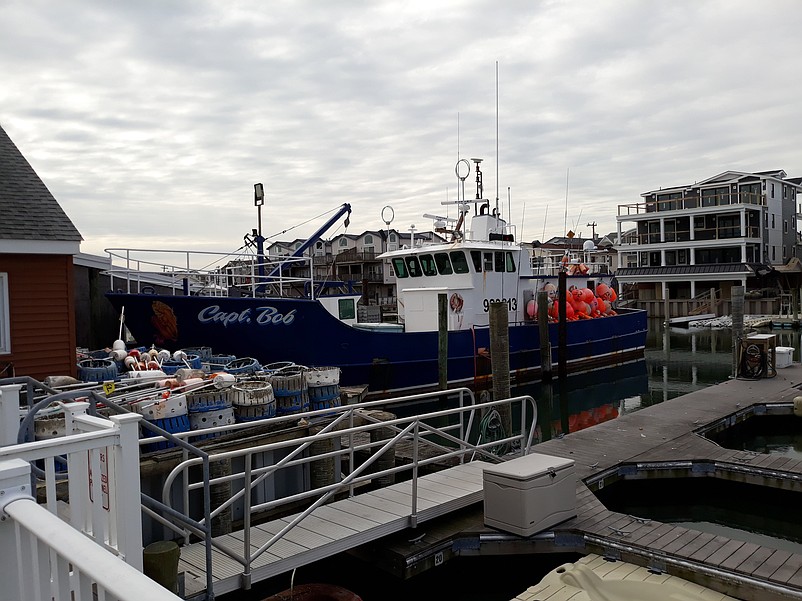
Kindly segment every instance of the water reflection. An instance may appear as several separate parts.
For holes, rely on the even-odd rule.
[[[513,395],[528,394],[537,400],[539,419],[539,439],[544,441],[563,434],[576,431],[658,403],[726,381],[734,374],[735,359],[733,349],[738,344],[734,343],[731,328],[666,328],[660,320],[652,319],[649,324],[644,360],[570,377],[563,384],[555,379],[551,385],[531,384],[513,389]],[[758,332],[775,334],[777,346],[794,347],[793,361],[800,361],[800,330],[765,330]]]

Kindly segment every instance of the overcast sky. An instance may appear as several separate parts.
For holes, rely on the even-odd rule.
[[[308,236],[325,218],[308,221],[347,202],[353,207],[348,233],[383,229],[382,207],[394,207],[394,229],[432,229],[424,213],[455,216],[454,207],[440,204],[457,198],[456,159],[483,157],[485,196],[499,203],[524,240],[547,239],[571,229],[584,236],[615,231],[617,205],[638,202],[643,191],[700,181],[728,169],[748,171],[783,169],[791,176],[802,176],[801,108],[802,2],[795,0],[586,0],[558,1],[514,0],[338,1],[0,0],[0,122],[84,236],[81,251],[98,254],[111,246],[234,250],[257,223],[252,184],[263,182],[268,195],[262,211],[263,235],[274,241]],[[341,220],[326,237],[344,232]],[[468,178],[466,194],[474,197],[473,178]]]

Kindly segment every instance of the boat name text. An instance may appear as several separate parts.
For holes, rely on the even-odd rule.
[[[484,299],[483,302],[484,312],[488,312],[491,303],[498,303],[496,302],[506,303],[508,307],[508,311],[517,311],[517,298],[512,297],[508,299],[507,298],[495,299]]]
[[[235,311],[229,312],[222,311],[218,305],[212,305],[201,310],[198,314],[198,320],[202,323],[216,322],[221,323],[226,327],[231,324],[251,324],[254,320],[257,325],[290,325],[294,321],[296,310],[295,308],[285,314],[279,313],[277,309],[271,306],[259,307],[253,313],[251,307],[239,312]]]

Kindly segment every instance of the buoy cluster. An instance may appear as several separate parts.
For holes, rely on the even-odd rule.
[[[573,321],[617,315],[613,304],[617,298],[615,290],[606,284],[601,283],[596,286],[595,290],[586,287],[582,288],[575,286],[568,287],[565,302],[565,317],[567,321]],[[552,283],[546,283],[542,289],[547,293],[548,304],[547,311],[548,321],[555,322],[560,319],[560,307],[564,304],[559,301],[557,287]],[[531,319],[539,319],[539,307],[536,299],[531,299],[527,305],[527,316]]]

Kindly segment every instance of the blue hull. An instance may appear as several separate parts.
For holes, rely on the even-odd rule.
[[[361,330],[341,323],[316,301],[298,298],[215,298],[195,296],[169,296],[109,292],[107,296],[117,310],[124,311],[126,325],[140,345],[163,347],[171,350],[202,346],[211,347],[215,353],[257,358],[263,364],[286,361],[308,366],[337,366],[341,368],[341,386],[368,384],[370,395],[431,390],[438,386],[438,332],[402,332]],[[621,309],[618,315],[567,323],[567,365],[570,373],[627,362],[642,357],[646,342],[647,318],[645,311]],[[448,380],[451,385],[486,386],[491,370],[489,328],[478,329],[448,332]],[[537,324],[528,322],[509,326],[509,337],[511,378],[515,384],[534,379],[540,374],[540,338]],[[558,324],[549,324],[553,369],[556,376],[558,359]]]

